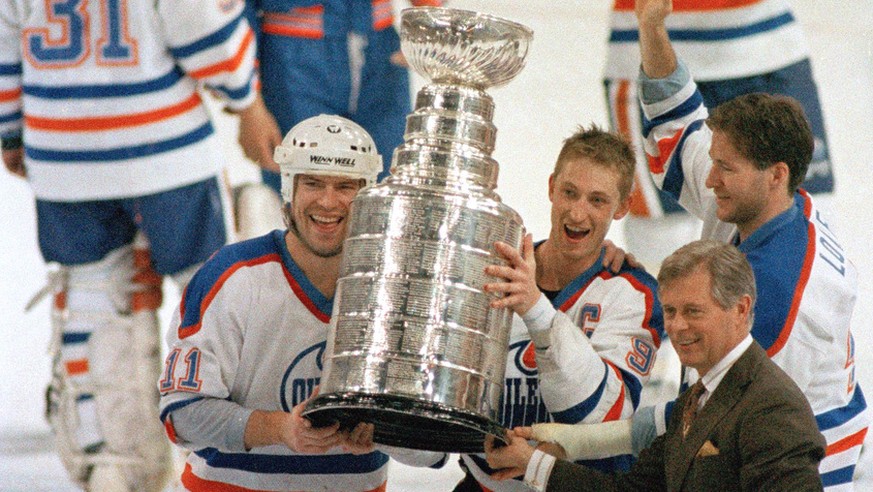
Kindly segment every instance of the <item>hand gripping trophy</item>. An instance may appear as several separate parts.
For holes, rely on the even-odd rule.
[[[524,229],[520,215],[502,203],[495,190],[499,164],[490,156],[495,147],[494,100],[483,89],[507,84],[522,68],[533,33],[527,27],[493,16],[463,10],[439,8],[411,8],[402,12],[401,50],[415,70],[433,82],[418,91],[414,112],[407,117],[404,143],[393,152],[392,175],[381,184],[362,190],[354,200],[332,315],[331,328],[323,356],[324,370],[319,393],[303,413],[317,424],[374,422],[376,443],[444,452],[481,452],[485,434],[504,435],[498,423],[512,312],[490,308],[491,295],[483,291],[485,265],[503,262],[492,248],[496,240],[520,247]]]

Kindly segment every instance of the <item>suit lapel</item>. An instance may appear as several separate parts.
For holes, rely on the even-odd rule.
[[[681,439],[681,428],[677,430],[679,444],[675,464],[677,471],[676,478],[681,477],[681,483],[685,480],[689,469],[701,447],[713,435],[713,431],[731,410],[740,402],[747,387],[751,382],[760,362],[760,358],[767,356],[757,343],[753,343],[733,365],[708,400],[695,419],[685,439]]]

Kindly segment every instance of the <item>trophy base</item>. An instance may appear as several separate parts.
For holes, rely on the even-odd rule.
[[[472,413],[429,402],[391,395],[376,395],[361,393],[336,394],[320,395],[309,403],[302,414],[318,427],[327,426],[339,421],[342,428],[352,428],[359,422],[374,423],[374,442],[385,445],[422,450],[452,453],[483,453],[485,435],[493,435],[500,444],[504,444],[505,429],[489,419]]]

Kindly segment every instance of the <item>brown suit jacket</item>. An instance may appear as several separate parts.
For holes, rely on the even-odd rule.
[[[621,490],[701,491],[706,490],[732,491],[736,490],[759,491],[771,490],[800,491],[823,490],[817,466],[824,455],[825,440],[819,432],[808,402],[794,382],[771,360],[757,343],[753,343],[730,369],[697,416],[685,439],[681,434],[681,410],[687,397],[687,392],[680,396],[669,421],[666,434],[660,436],[644,451],[628,473],[608,475],[562,460],[557,462],[548,481],[547,492]]]

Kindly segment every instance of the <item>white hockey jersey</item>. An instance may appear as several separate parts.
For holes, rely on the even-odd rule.
[[[673,0],[673,12],[665,20],[671,41],[678,55],[694,67],[695,79],[703,81],[722,80],[768,73],[780,69],[809,57],[809,50],[802,31],[785,0]],[[610,22],[611,28],[604,78],[634,80],[639,70],[640,61],[638,25],[634,10],[634,0],[614,0]]]
[[[857,294],[857,272],[841,246],[823,211],[817,209],[809,195],[801,189],[794,197],[794,206],[768,222],[740,243],[735,226],[717,220],[714,193],[704,185],[712,163],[708,155],[712,133],[704,122],[707,112],[694,82],[686,78],[684,86],[668,99],[644,105],[646,149],[651,171],[657,184],[676,198],[683,207],[704,221],[703,237],[732,242],[745,254],[754,270],[758,295],[752,336],[796,383],[807,397],[828,445],[820,470],[825,487],[851,483],[852,473],[870,422],[863,394],[855,379],[854,344],[850,329],[850,321]],[[693,382],[698,376],[690,371],[688,381]],[[645,92],[646,79],[641,82]]]
[[[130,197],[168,190],[216,175],[224,160],[198,88],[201,83],[224,97],[231,108],[246,108],[255,97],[254,35],[243,15],[243,0],[129,0],[83,1],[8,0],[0,3],[0,136],[23,134],[28,178],[38,200],[73,201]]]
[[[638,404],[642,387],[647,382],[664,332],[662,313],[655,280],[643,270],[625,266],[616,274],[602,267],[602,255],[592,266],[559,292],[551,302],[558,311],[549,330],[537,334],[536,349],[527,328],[519,316],[514,317],[507,360],[501,420],[501,425],[509,428],[553,421],[567,424],[600,422],[631,418]],[[464,455],[463,460],[479,483],[494,491],[530,491],[520,480],[493,481],[488,476],[492,471],[481,455]],[[605,471],[627,470],[632,460],[626,455],[605,459],[580,462]]]
[[[202,267],[186,288],[180,308],[167,336],[169,351],[164,376],[159,384],[161,391],[161,417],[171,438],[193,451],[188,458],[181,482],[190,490],[310,491],[323,490],[352,492],[385,490],[389,456],[378,451],[358,456],[345,453],[338,448],[323,455],[300,455],[281,445],[234,451],[182,441],[173,424],[173,412],[204,398],[228,400],[248,409],[289,411],[308,397],[320,380],[332,303],[312,285],[287,252],[282,230],[264,236],[224,247]]]

